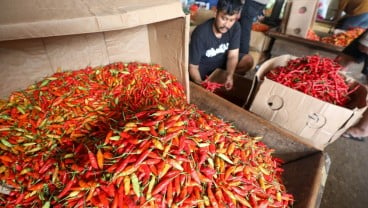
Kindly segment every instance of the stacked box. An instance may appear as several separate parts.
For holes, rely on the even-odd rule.
[[[309,29],[312,28],[317,13],[318,3],[320,1],[314,0],[293,0],[291,6],[290,11],[287,22],[286,29],[286,34],[300,37],[305,38],[306,38]]]

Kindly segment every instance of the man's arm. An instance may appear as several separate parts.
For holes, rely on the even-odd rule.
[[[341,19],[343,11],[344,11],[347,5],[348,1],[349,0],[340,0],[337,10],[334,16],[333,21],[335,24]]]
[[[227,62],[226,70],[228,73],[228,75],[233,75],[235,71],[236,67],[238,63],[239,51],[239,49],[232,49],[234,50],[230,50],[228,51]]]
[[[199,70],[199,66],[197,65],[189,64],[189,74],[191,78],[195,83],[200,84],[201,84],[201,83],[203,80],[201,78]]]
[[[233,76],[236,69],[237,63],[238,65],[239,49],[228,50],[227,64],[226,68],[227,74],[227,78],[225,83],[225,87],[228,91],[229,90],[232,88],[233,84]]]

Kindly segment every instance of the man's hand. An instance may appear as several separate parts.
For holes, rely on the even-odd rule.
[[[224,86],[226,90],[231,90],[233,86],[233,75],[231,74],[229,74],[226,79]]]
[[[203,81],[201,80],[196,79],[198,80],[195,79],[192,79],[193,82],[199,85],[201,85]]]

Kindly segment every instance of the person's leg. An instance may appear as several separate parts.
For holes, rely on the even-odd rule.
[[[368,13],[364,13],[366,14],[356,15],[358,16],[352,16],[346,17],[340,20],[337,25],[336,28],[340,29],[347,30],[353,27],[360,27],[367,28],[368,26]]]
[[[368,13],[364,13],[364,14],[359,15],[359,20],[357,21],[358,23],[356,24],[360,27],[364,28],[368,28]]]
[[[249,52],[249,47],[251,31],[252,25],[254,18],[258,16],[262,11],[265,7],[266,5],[261,4],[257,2],[255,2],[251,0],[246,0],[241,12],[241,16],[239,21],[241,25],[241,31],[240,48],[240,52],[244,54],[248,54]]]
[[[248,71],[252,68],[254,63],[253,58],[250,54],[239,54],[240,59],[239,61],[236,69],[235,72],[236,73],[243,76]]]
[[[362,141],[366,138],[364,137],[368,137],[368,111],[363,112],[363,116],[359,122],[355,125],[348,129],[346,133],[343,135],[348,138],[357,140]],[[368,82],[368,57],[366,57],[364,61],[364,64],[362,72],[365,75]]]
[[[368,138],[368,111],[363,112],[363,116],[359,122],[355,125],[347,130],[347,131],[343,136],[347,138],[353,139],[355,140],[364,141],[367,136]]]
[[[368,56],[365,57],[365,58],[363,67],[362,72],[365,76],[366,80],[365,80],[368,85]]]

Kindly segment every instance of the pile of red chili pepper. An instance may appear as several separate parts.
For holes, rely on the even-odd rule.
[[[353,90],[349,90],[350,86],[346,83],[345,79],[339,72],[343,67],[329,58],[312,55],[289,60],[286,66],[281,66],[277,67],[266,74],[266,77],[272,80],[299,91],[324,101],[337,105],[344,106],[349,100],[349,96]]]
[[[270,26],[266,24],[258,22],[256,22],[252,24],[252,30],[254,31],[263,32],[267,32],[270,28]]]
[[[356,27],[351,29],[350,29],[345,32],[344,32],[321,38],[321,42],[334,45],[337,46],[344,47],[348,46],[351,42],[362,34],[365,30],[364,28]]]
[[[215,92],[215,91],[225,85],[223,84],[222,84],[215,82],[210,81],[208,77],[201,83],[201,85],[202,87],[211,92]]]
[[[306,39],[317,41],[320,41],[320,37],[316,34],[314,30],[310,29],[309,29],[307,33]]]
[[[287,193],[281,179],[280,160],[271,156],[273,150],[268,148],[256,137],[251,137],[218,118],[206,113],[187,103],[183,88],[173,76],[159,66],[139,63],[115,63],[103,67],[87,68],[76,71],[57,73],[31,86],[25,90],[12,93],[8,100],[0,103],[0,186],[10,188],[10,194],[0,194],[0,206],[5,207],[130,207],[287,207],[293,203],[293,196]]]

